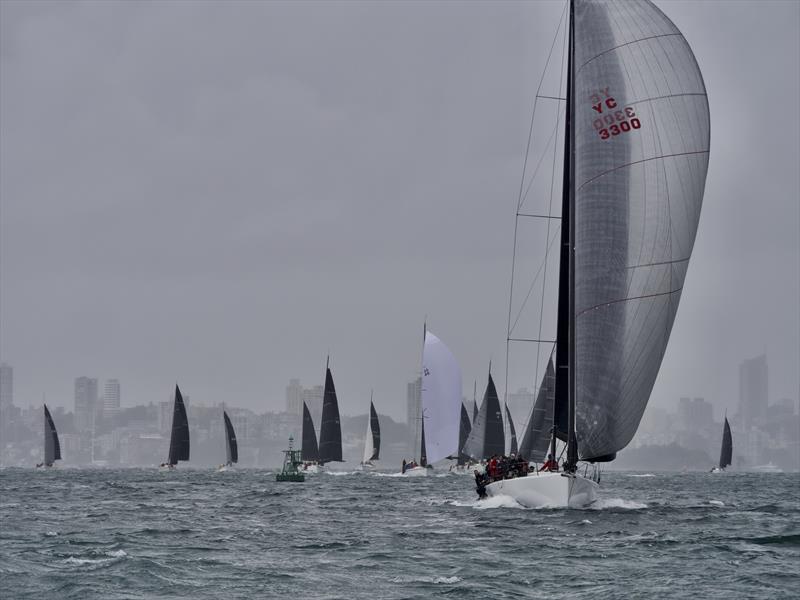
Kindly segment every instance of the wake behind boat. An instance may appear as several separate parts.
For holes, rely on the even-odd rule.
[[[599,471],[580,472],[579,461],[595,464],[612,461],[634,436],[654,385],[677,310],[698,225],[709,155],[710,123],[705,85],[691,48],[675,25],[648,0],[570,0],[567,62],[562,201],[560,217],[547,213],[545,247],[550,247],[550,220],[560,218],[560,254],[555,351],[555,391],[552,411],[551,460],[556,461],[556,439],[567,444],[563,473],[501,477],[484,485],[487,496],[507,494],[525,506],[583,506],[595,499]],[[517,207],[517,224],[521,217],[540,218],[521,209],[525,198],[521,192]],[[530,341],[513,339],[510,301],[508,341]]]

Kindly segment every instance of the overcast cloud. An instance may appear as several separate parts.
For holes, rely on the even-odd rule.
[[[405,385],[419,370],[423,318],[451,348],[461,364],[470,396],[474,377],[483,385],[489,358],[503,372],[514,211],[532,101],[563,2],[301,2],[0,2],[0,356],[15,367],[15,402],[22,406],[47,401],[71,407],[74,377],[120,378],[124,405],[166,400],[176,379],[194,402],[222,402],[261,410],[282,408],[288,378],[298,377],[306,384],[322,383],[328,351],[344,413],[364,412],[372,387],[379,412],[405,417]],[[666,2],[657,3],[687,36],[703,72],[710,98],[712,126],[711,160],[699,232],[676,323],[651,402],[670,408],[680,395],[705,396],[720,408],[737,406],[739,362],[767,351],[771,400],[798,397],[800,358],[800,2]],[[532,371],[514,367],[508,387],[533,386]]]

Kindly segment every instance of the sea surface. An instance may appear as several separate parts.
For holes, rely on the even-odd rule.
[[[372,473],[320,474],[300,483],[276,483],[272,471],[243,469],[224,472],[184,468],[167,473],[151,469],[0,469],[0,595],[3,599],[28,598],[189,598],[193,599],[274,598],[476,598],[797,598],[800,593],[800,474],[604,473],[598,503],[585,510],[523,509],[508,497],[477,501],[470,476],[443,474],[422,479]]]

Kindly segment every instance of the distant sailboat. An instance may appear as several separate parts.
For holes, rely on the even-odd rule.
[[[173,470],[179,461],[188,461],[190,456],[190,444],[188,418],[182,395],[176,383],[171,434],[168,461],[161,466]]]
[[[499,399],[491,373],[489,373],[487,385],[482,403],[477,417],[473,423],[471,431],[463,450],[464,454],[476,461],[489,460],[493,455],[502,456],[505,452],[505,438],[503,422],[503,416]]]
[[[462,404],[461,381],[461,370],[449,348],[425,326],[423,340],[421,390],[417,426],[420,434],[419,457],[410,466],[404,461],[401,473],[411,476],[427,475],[426,467],[459,452],[459,434],[460,408]]]
[[[324,389],[323,403],[319,441],[319,464],[323,465],[330,462],[343,462],[342,453],[342,443],[340,417],[337,398],[331,371],[327,361],[326,366],[326,377]]]
[[[514,456],[518,455],[518,447],[517,436],[512,416],[509,409],[507,405],[505,407],[506,419],[508,423],[510,439],[509,451],[509,455]]]
[[[367,421],[367,429],[365,437],[365,441],[363,458],[361,464],[362,468],[370,468],[374,467],[373,461],[379,460],[380,454],[380,445],[381,441],[380,432],[380,425],[377,413],[374,407],[371,392],[370,405],[370,409]]]
[[[319,452],[315,427],[309,410],[304,400],[303,405],[303,412],[301,450],[302,468],[306,473],[315,473],[319,472]]]
[[[677,311],[698,226],[708,164],[710,141],[710,120],[705,85],[691,48],[677,27],[650,0],[569,0],[562,199],[560,216],[547,214],[546,219],[560,219],[560,254],[555,362],[555,437],[561,439],[559,414],[567,413],[564,473],[548,473],[495,481],[484,487],[487,495],[509,495],[525,506],[583,506],[595,500],[598,483],[578,473],[578,460],[594,463],[611,461],[633,439],[656,379]],[[524,197],[521,191],[516,219],[540,216],[520,210]]]
[[[460,415],[459,436],[459,450],[457,458],[457,466],[462,467],[468,465],[470,461],[470,457],[462,451],[470,434],[472,426],[466,406],[462,402]]]
[[[229,467],[238,462],[238,445],[236,435],[231,421],[226,411],[223,410],[223,414],[225,430],[226,450],[226,460],[225,467]]]
[[[555,385],[555,373],[552,356],[549,361],[523,436],[522,443],[519,449],[519,455],[529,461],[538,462],[543,462],[548,454],[548,448],[555,439],[566,439],[566,422],[554,439],[553,432]],[[567,416],[564,412],[564,421]],[[554,449],[550,452],[555,455]]]
[[[48,408],[44,404],[44,459],[43,463],[38,464],[37,467],[52,467],[55,461],[62,460],[60,444],[56,428],[53,420]]]
[[[712,469],[712,472],[719,472],[723,471],[732,464],[732,436],[730,426],[726,416],[724,417],[723,434],[720,455],[718,466]]]

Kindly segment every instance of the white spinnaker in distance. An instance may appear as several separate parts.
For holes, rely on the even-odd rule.
[[[710,147],[710,117],[703,78],[689,44],[674,24],[649,0],[576,0],[574,19],[574,123],[573,172],[575,191],[575,325],[576,431],[581,459],[609,456],[625,447],[635,434],[658,373],[673,324],[697,230],[705,183]]]
[[[432,464],[447,457],[458,453],[460,410],[462,399],[462,377],[461,370],[454,356],[444,343],[428,330],[425,336],[423,355],[422,388],[421,392],[422,414],[425,426],[425,437],[427,461]]]

